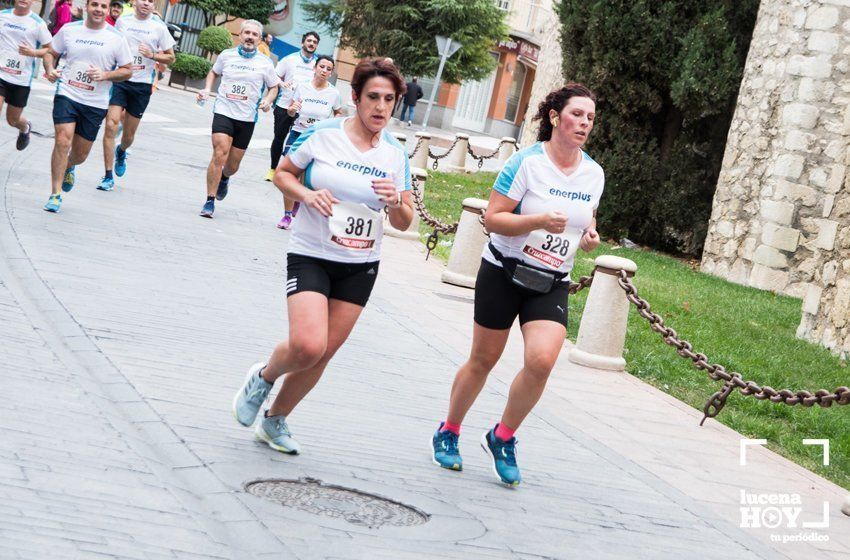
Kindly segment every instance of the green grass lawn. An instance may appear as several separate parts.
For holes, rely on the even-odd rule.
[[[640,293],[664,319],[666,324],[692,343],[695,351],[707,354],[711,362],[723,364],[729,372],[739,371],[745,379],[777,389],[806,390],[829,389],[850,384],[850,371],[846,363],[821,347],[796,339],[795,332],[801,317],[801,300],[733,284],[693,270],[684,262],[653,251],[618,248],[603,244],[593,254],[578,253],[573,277],[590,274],[595,256],[606,252],[631,259],[639,265],[635,283]],[[850,407],[813,408],[792,407],[743,396],[735,392],[717,419],[747,437],[767,439],[770,448],[850,490]],[[630,373],[700,410],[709,396],[723,385],[694,368],[662,340],[633,309],[630,313],[625,355]],[[432,214],[448,222],[456,221],[460,212],[460,201],[468,195],[487,199],[495,175],[491,173],[464,175],[434,172],[429,175],[425,202]],[[574,342],[587,293],[587,289],[571,299],[568,337]],[[821,467],[822,447],[801,445],[804,438],[830,439],[830,466]],[[435,253],[440,258],[447,259],[451,247],[442,243]],[[451,241],[452,236],[441,236],[441,241]],[[420,231],[426,234],[431,231],[423,225]],[[600,224],[603,239],[605,227]]]

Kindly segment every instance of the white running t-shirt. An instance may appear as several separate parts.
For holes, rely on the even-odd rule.
[[[155,76],[155,61],[142,55],[139,51],[139,46],[143,43],[148,45],[154,53],[166,51],[174,47],[175,43],[166,26],[158,16],[151,15],[146,19],[138,19],[133,13],[119,17],[114,28],[123,33],[129,45],[132,58],[132,66],[133,74],[129,81],[138,83],[153,84]]]
[[[348,118],[340,117],[320,122],[306,130],[294,143],[287,155],[295,166],[304,170],[304,185],[313,190],[328,189],[341,203],[333,205],[333,216],[329,218],[322,215],[316,210],[303,204],[294,220],[288,248],[289,253],[344,263],[358,263],[378,261],[380,257],[381,240],[383,233],[383,204],[372,190],[372,178],[392,177],[398,192],[411,189],[411,175],[406,151],[396,139],[385,130],[381,134],[377,147],[363,153],[356,148],[344,130],[344,123]]]
[[[65,65],[61,72],[61,77],[57,83],[56,94],[64,96],[84,105],[102,109],[108,109],[112,82],[107,80],[99,82],[93,81],[86,73],[89,68],[93,67],[108,71],[131,63],[132,59],[127,42],[120,33],[108,24],[101,29],[96,30],[86,27],[83,21],[66,24],[53,39],[51,48],[65,58]]]
[[[18,49],[22,41],[37,49],[51,42],[52,38],[45,22],[37,15],[31,12],[25,16],[18,16],[14,14],[13,9],[0,10],[0,79],[6,82],[21,86],[29,87],[35,74],[38,61],[37,57],[29,57],[20,54]]]
[[[296,85],[303,82],[309,82],[313,78],[317,55],[314,54],[311,58],[305,60],[300,50],[284,57],[279,61],[275,69],[276,74],[280,77],[283,83],[292,83],[292,88],[283,88],[282,86],[276,101],[276,105],[287,110],[291,103]]]
[[[256,122],[260,103],[265,90],[281,83],[274,71],[274,66],[270,58],[257,51],[250,57],[241,56],[238,47],[223,51],[214,63],[212,70],[222,77],[213,112],[241,121]]]
[[[301,101],[301,108],[298,114],[298,119],[292,124],[292,130],[300,133],[316,123],[333,117],[334,111],[341,109],[341,95],[335,87],[329,84],[319,91],[314,87],[311,81],[297,84],[293,97],[293,101],[297,100]]]
[[[568,220],[566,230],[560,234],[552,234],[541,229],[521,236],[508,236],[490,233],[490,242],[503,256],[516,258],[536,267],[561,272],[571,272],[583,231],[592,225],[593,212],[598,206],[604,187],[604,172],[600,165],[584,152],[578,168],[566,176],[549,158],[542,143],[538,142],[514,154],[507,162],[495,181],[493,190],[519,203],[513,213],[527,215],[558,211],[567,215]],[[482,257],[494,265],[501,266],[486,245]]]

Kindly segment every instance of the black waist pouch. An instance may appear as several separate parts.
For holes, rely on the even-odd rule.
[[[547,294],[569,274],[535,267],[515,258],[505,256],[490,243],[489,248],[494,257],[502,264],[502,268],[507,278],[515,285],[528,291],[541,294]]]

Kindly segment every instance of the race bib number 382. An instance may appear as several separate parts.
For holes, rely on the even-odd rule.
[[[361,250],[370,250],[374,247],[378,235],[382,233],[382,224],[380,214],[363,205],[349,202],[341,202],[333,205],[333,214],[329,219],[330,242],[348,249]]]

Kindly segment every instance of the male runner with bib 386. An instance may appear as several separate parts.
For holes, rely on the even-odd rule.
[[[30,10],[33,0],[15,0],[14,8],[0,11],[0,109],[6,104],[6,119],[9,125],[19,130],[15,149],[20,151],[26,148],[30,141],[31,123],[21,115],[26,106],[30,92],[30,86],[36,70],[36,60],[45,54],[52,38],[45,22],[37,15]]]
[[[110,191],[114,188],[113,165],[115,175],[122,177],[126,170],[127,151],[132,144],[141,119],[149,103],[156,74],[156,63],[168,65],[174,62],[175,57],[173,49],[175,42],[162,20],[153,14],[154,4],[153,0],[135,0],[133,13],[119,17],[114,28],[123,34],[129,45],[133,59],[132,64],[133,75],[129,80],[115,84],[111,93],[103,143],[105,174],[97,188],[104,191]],[[115,138],[120,123],[122,126],[120,145],[115,146]]]
[[[255,20],[245,20],[241,26],[239,47],[221,52],[207,76],[205,88],[198,93],[198,102],[204,103],[216,77],[220,75],[221,81],[213,111],[212,134],[213,154],[206,174],[207,198],[200,215],[207,218],[213,218],[215,199],[223,200],[228,192],[230,177],[236,173],[251,139],[258,116],[258,109],[267,112],[271,107],[277,94],[280,81],[275,72],[271,59],[259,52],[257,48],[262,36],[262,25]]]
[[[491,239],[484,251],[475,286],[473,341],[469,359],[457,373],[452,387],[448,414],[432,437],[433,462],[446,469],[462,470],[462,461],[458,446],[461,423],[483,387],[489,374],[504,350],[512,324],[518,315],[524,342],[524,365],[512,383],[500,422],[482,436],[481,443],[492,462],[493,471],[503,484],[517,486],[521,479],[516,457],[516,440],[514,433],[538,401],[561,349],[566,335],[569,275],[577,250],[591,251],[599,244],[595,216],[604,185],[603,169],[581,149],[593,127],[595,115],[595,95],[581,84],[569,84],[549,94],[539,106],[535,119],[540,119],[538,142],[511,157],[496,179],[485,216],[485,224]]]
[[[52,193],[44,209],[51,212],[58,212],[62,203],[61,191],[68,192],[73,188],[75,179],[75,166],[84,162],[87,158],[108,108],[112,83],[126,80],[132,76],[130,51],[127,43],[120,33],[106,23],[105,18],[109,7],[107,0],[87,0],[85,20],[65,25],[53,39],[50,49],[44,56],[44,66],[48,80],[58,84],[54,98],[53,117],[55,128],[55,141],[51,161]],[[65,56],[65,65],[61,73],[54,66],[59,56]]]
[[[294,224],[287,254],[287,303],[289,319],[289,339],[277,345],[267,363],[259,363],[249,368],[244,384],[233,400],[233,414],[241,425],[252,426],[275,381],[283,376],[282,387],[274,402],[257,425],[255,435],[275,450],[295,454],[301,450],[288,428],[286,417],[318,382],[332,357],[348,337],[370,296],[378,271],[383,230],[383,209],[387,207],[390,224],[400,230],[406,229],[414,216],[410,195],[411,178],[406,151],[386,129],[395,101],[404,91],[404,81],[395,66],[382,59],[364,59],[356,67],[351,81],[352,97],[356,107],[354,116],[322,121],[302,133],[279,167],[275,177],[275,185],[303,206]]]

